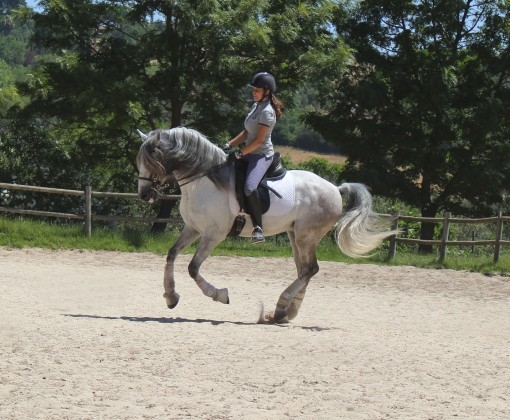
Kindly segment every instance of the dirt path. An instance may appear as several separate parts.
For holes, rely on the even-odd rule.
[[[203,275],[217,287],[229,287],[231,305],[223,305],[207,299],[187,276],[188,255],[178,259],[177,287],[182,299],[172,312],[165,307],[161,286],[164,257],[147,254],[37,250],[0,250],[0,419],[322,419],[381,419],[510,418],[510,282],[503,278],[446,270],[421,270],[410,267],[390,268],[322,262],[320,273],[314,278],[298,317],[289,326],[257,325],[260,300],[270,310],[295,273],[291,259],[269,259],[212,257],[203,265]]]

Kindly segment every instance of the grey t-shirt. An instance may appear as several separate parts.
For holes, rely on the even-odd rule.
[[[255,139],[259,124],[269,127],[267,134],[263,142],[253,153],[265,155],[265,157],[269,157],[273,155],[274,151],[271,139],[271,134],[276,122],[276,117],[275,112],[269,101],[270,100],[254,103],[245,120],[244,126],[248,134],[247,133],[246,145],[250,144]]]

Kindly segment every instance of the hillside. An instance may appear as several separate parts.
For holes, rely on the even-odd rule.
[[[290,157],[290,158],[294,164],[298,164],[311,159],[315,157],[325,158],[328,162],[336,164],[344,164],[346,160],[345,156],[333,154],[322,154],[303,150],[294,148],[289,146],[283,146],[275,145],[275,150],[280,152],[284,156]]]

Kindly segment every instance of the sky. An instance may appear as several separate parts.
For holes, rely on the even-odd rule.
[[[26,0],[26,3],[28,7],[36,8],[35,7],[37,6],[38,0]]]

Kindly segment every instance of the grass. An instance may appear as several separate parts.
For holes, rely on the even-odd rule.
[[[64,249],[97,250],[129,252],[151,252],[162,256],[167,254],[168,250],[178,237],[179,227],[168,228],[164,234],[154,236],[149,234],[149,225],[138,225],[137,227],[95,228],[90,237],[84,235],[82,224],[72,223],[66,224],[21,218],[0,217],[0,246],[7,248],[26,248],[31,247],[58,250]],[[493,258],[490,251],[475,254],[469,253],[459,255],[452,253],[448,254],[443,264],[438,263],[437,254],[420,255],[415,252],[399,251],[394,259],[388,261],[388,254],[385,245],[371,257],[355,259],[344,256],[330,236],[326,236],[322,241],[317,252],[319,260],[361,264],[367,263],[390,266],[412,266],[429,269],[443,269],[464,270],[482,273],[486,275],[510,275],[510,253],[502,252],[500,260],[497,264],[493,263]],[[292,257],[290,245],[285,234],[267,239],[265,243],[254,246],[247,238],[228,238],[214,249],[212,255],[229,255],[259,257]],[[195,246],[189,246],[183,253],[191,253],[195,252]]]

